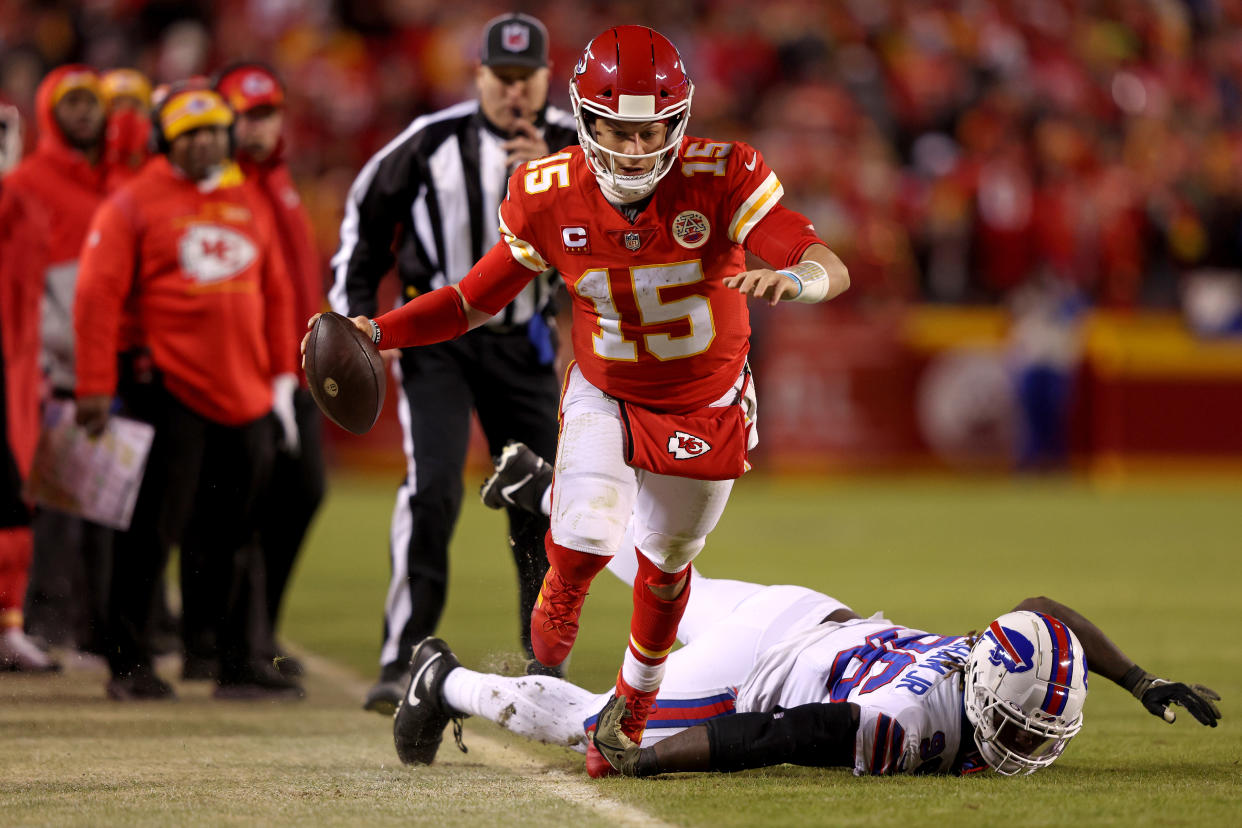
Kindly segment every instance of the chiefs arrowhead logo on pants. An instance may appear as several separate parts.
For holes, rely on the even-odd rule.
[[[701,456],[711,450],[711,445],[703,438],[681,431],[675,431],[673,435],[668,438],[668,452],[676,459],[681,460],[690,459]]]

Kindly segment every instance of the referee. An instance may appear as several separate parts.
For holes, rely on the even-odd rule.
[[[396,259],[403,300],[460,280],[499,238],[497,211],[515,166],[577,142],[573,115],[546,104],[549,79],[547,30],[539,20],[523,14],[507,14],[487,23],[476,76],[477,98],[416,119],[362,168],[348,195],[329,297],[334,310],[347,316],[377,315],[377,285]],[[391,583],[387,594],[379,681],[369,690],[363,708],[391,715],[404,692],[404,675],[415,644],[435,631],[446,600],[449,543],[460,509],[472,408],[477,412],[493,457],[511,440],[521,440],[547,460],[556,449],[559,384],[553,369],[555,342],[546,322],[553,285],[541,276],[487,324],[456,340],[400,352],[398,409],[408,470],[397,495],[390,536]],[[532,666],[529,619],[547,564],[543,541],[549,520],[511,506],[508,510],[510,541],[518,575],[521,641]]]

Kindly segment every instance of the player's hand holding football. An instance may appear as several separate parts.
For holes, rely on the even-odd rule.
[[[1222,715],[1214,702],[1220,700],[1219,694],[1202,684],[1189,685],[1179,682],[1170,682],[1135,668],[1132,676],[1128,676],[1122,685],[1141,701],[1147,710],[1171,723],[1176,720],[1176,714],[1169,705],[1175,704],[1184,707],[1203,725],[1215,727]]]
[[[736,289],[744,295],[766,299],[773,307],[785,297],[792,298],[798,293],[799,285],[787,275],[768,269],[755,269],[727,277],[723,281],[726,287]]]
[[[323,315],[319,313],[317,313],[308,319],[307,326],[307,331],[302,340],[300,346],[300,351],[303,369],[305,369],[305,356],[308,343],[311,333],[316,321]],[[350,318],[350,320],[369,340],[373,335],[373,329],[369,318],[362,315]]]

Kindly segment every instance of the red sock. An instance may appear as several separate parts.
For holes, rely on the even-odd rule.
[[[9,616],[18,620],[9,622],[10,625],[21,625],[21,615],[31,561],[33,542],[32,530],[28,527],[20,527],[0,530],[0,610],[13,610],[17,614]]]
[[[612,556],[592,554],[571,549],[554,543],[550,529],[545,536],[545,548],[550,566],[557,571],[564,580],[572,584],[579,585],[589,584],[598,573],[606,567]]]
[[[633,612],[631,620],[631,637],[629,651],[640,663],[650,666],[662,664],[675,643],[677,630],[690,594],[690,565],[672,574],[660,570],[640,551],[637,555],[639,566],[633,589]],[[671,600],[662,599],[655,595],[648,586],[668,586],[681,582],[684,578],[685,586],[677,597]]]

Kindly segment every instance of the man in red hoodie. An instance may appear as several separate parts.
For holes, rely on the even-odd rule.
[[[0,224],[5,238],[0,263],[5,334],[4,355],[8,376],[8,432],[21,476],[28,475],[39,430],[39,408],[46,377],[52,395],[69,396],[73,387],[73,336],[71,316],[79,255],[90,219],[104,194],[103,134],[104,116],[97,73],[88,66],[73,64],[54,69],[42,81],[36,93],[38,140],[36,150],[5,177],[0,199]],[[52,543],[50,560],[44,560],[42,542],[33,573],[31,569],[33,538],[30,527],[0,530],[0,637],[17,642],[23,623],[22,604],[29,576],[32,615],[39,614],[43,625],[63,631],[72,608],[64,563],[78,555],[77,543]],[[23,656],[7,659],[21,669],[48,669],[52,662],[23,646]],[[36,533],[42,534],[45,519],[57,537],[64,541],[65,515],[45,512],[36,517]]]
[[[172,545],[192,543],[210,551],[196,577],[211,586],[220,610],[217,632],[220,662],[217,698],[300,697],[302,690],[249,650],[245,550],[256,530],[258,500],[266,485],[273,454],[271,411],[274,379],[296,371],[293,320],[282,256],[277,255],[271,213],[228,158],[232,113],[215,91],[191,86],[172,89],[153,117],[161,154],[97,210],[84,247],[76,304],[78,422],[91,433],[102,432],[118,391],[124,413],[155,425],[155,435],[130,529],[117,535],[105,649],[112,673],[107,694],[117,700],[170,698],[173,689],[155,674],[143,632],[163,563]],[[139,389],[118,385],[116,359],[123,313],[135,320],[150,354],[158,380]]]
[[[234,112],[235,157],[246,177],[271,208],[279,244],[290,280],[295,321],[308,318],[322,308],[324,294],[323,278],[309,215],[296,190],[284,157],[285,145],[282,136],[285,93],[280,80],[269,67],[254,63],[239,63],[225,68],[217,75],[215,87]],[[311,521],[323,497],[325,474],[322,450],[322,416],[304,383],[277,388],[274,410],[288,435],[278,447],[269,496],[265,501],[260,530],[266,585],[266,608],[273,636],[291,570]],[[300,665],[286,656],[277,661],[285,672],[299,672]],[[280,655],[273,639],[270,643],[273,656]]]

